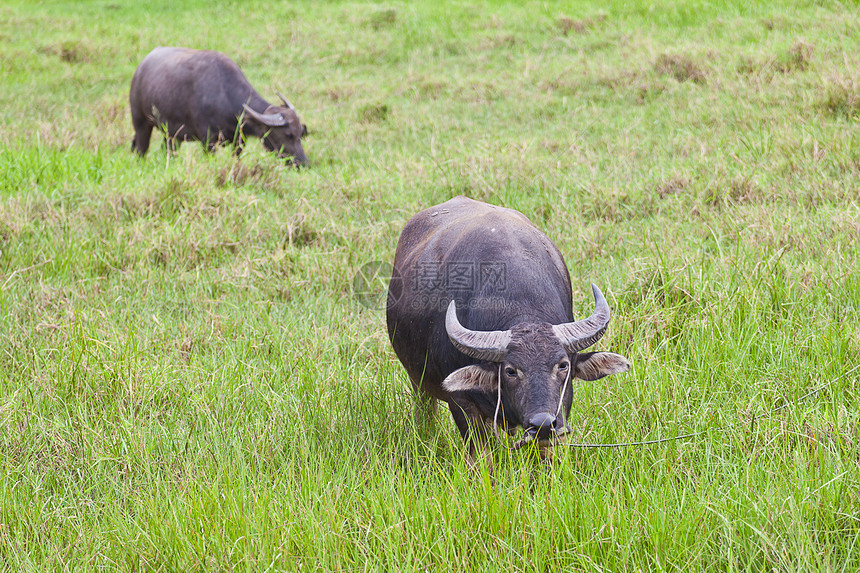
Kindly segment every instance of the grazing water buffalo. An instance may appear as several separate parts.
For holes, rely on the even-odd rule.
[[[557,247],[520,212],[460,197],[420,212],[407,223],[398,242],[388,294],[387,327],[392,346],[407,372],[416,391],[433,407],[437,399],[446,402],[474,462],[477,446],[484,442],[497,420],[508,432],[522,425],[526,442],[536,439],[543,446],[568,431],[567,420],[572,400],[571,377],[589,381],[631,369],[625,357],[609,352],[580,352],[601,339],[610,319],[609,307],[599,288],[592,286],[596,309],[589,318],[574,321],[569,271]]]
[[[182,141],[201,141],[208,151],[214,150],[215,145],[224,142],[234,143],[237,156],[241,152],[242,134],[262,138],[264,146],[299,165],[307,164],[307,158],[301,144],[301,137],[307,134],[306,128],[300,121],[293,106],[279,94],[284,106],[271,105],[256,92],[234,61],[223,54],[214,51],[169,47],[157,47],[145,57],[138,67],[132,79],[130,91],[131,116],[135,132],[132,149],[142,156],[147,152],[153,127],[164,130],[175,146]]]

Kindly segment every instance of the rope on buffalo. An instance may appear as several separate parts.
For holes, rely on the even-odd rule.
[[[739,425],[743,422],[739,420],[716,428],[712,428],[676,436],[644,441],[612,443],[587,443],[563,442],[558,445],[578,448],[599,448],[628,447],[650,445],[697,437],[707,433],[725,431]],[[781,410],[817,394],[831,385],[860,368],[860,363],[835,378],[821,385],[801,396],[769,411],[751,417],[749,423],[768,417]],[[530,442],[523,439],[516,442],[510,449],[518,449]],[[499,387],[499,400],[501,399],[500,386]]]
[[[567,375],[562,390],[557,409],[556,416],[556,420],[560,416],[562,409],[563,400],[570,380],[573,367],[570,363],[567,369]],[[566,429],[566,416],[562,423],[562,427]]]
[[[494,414],[493,421],[493,431],[495,436],[497,440],[501,441],[498,431],[497,426],[497,418],[501,403],[501,380],[502,362],[500,362],[498,367],[497,388],[497,402]]]

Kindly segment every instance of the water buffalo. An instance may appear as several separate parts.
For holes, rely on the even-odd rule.
[[[387,304],[387,330],[393,347],[420,398],[434,407],[437,399],[446,402],[474,462],[477,447],[484,443],[497,422],[509,432],[522,425],[525,443],[535,439],[545,448],[552,439],[568,431],[567,421],[572,401],[571,377],[589,381],[631,369],[625,357],[609,352],[580,352],[601,339],[610,319],[609,307],[599,288],[592,286],[596,309],[588,319],[573,320],[570,274],[557,246],[520,212],[460,197],[420,212],[407,223],[397,245]]]
[[[215,51],[170,47],[158,47],[148,54],[139,65],[132,79],[130,90],[130,102],[132,121],[135,133],[131,149],[143,156],[148,151],[153,126],[166,132],[170,146],[177,146],[182,141],[200,141],[209,152],[221,142],[234,143],[237,156],[241,152],[242,135],[262,138],[265,148],[298,165],[308,164],[300,139],[308,131],[301,123],[292,105],[279,94],[284,106],[271,105],[253,88],[235,62],[225,55]]]

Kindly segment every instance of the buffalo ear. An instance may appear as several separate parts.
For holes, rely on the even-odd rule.
[[[442,383],[443,388],[447,391],[452,392],[473,390],[482,391],[495,391],[498,377],[498,365],[490,363],[484,363],[464,367],[455,371],[448,376]]]
[[[308,135],[308,133],[307,126],[304,124],[302,124],[302,132],[301,136],[303,137]]]
[[[577,353],[575,369],[573,374],[576,378],[587,381],[592,381],[610,375],[626,372],[631,369],[630,363],[621,355],[609,352]]]

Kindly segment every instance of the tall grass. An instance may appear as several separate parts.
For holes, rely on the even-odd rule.
[[[857,108],[860,14],[852,4],[446,3],[200,3],[12,2],[0,9],[0,379],[0,568],[11,571],[420,570],[655,570],[856,571],[860,565],[860,484],[856,372],[845,376],[814,397],[751,421],[855,367],[860,353],[860,149]],[[598,346],[628,356],[633,372],[574,387],[573,441],[639,441],[703,430],[703,437],[640,448],[585,450],[559,446],[551,462],[526,451],[495,450],[495,475],[468,470],[459,436],[443,407],[429,425],[415,423],[410,385],[386,338],[383,312],[353,293],[353,278],[366,263],[391,261],[399,232],[416,211],[459,194],[519,209],[558,244],[570,267],[577,315],[590,313],[589,282],[600,284],[613,308],[611,328]],[[135,65],[157,44],[219,49],[234,58],[265,97],[283,90],[308,126],[309,170],[288,170],[253,141],[239,162],[223,149],[211,157],[191,143],[171,157],[156,143],[143,161],[131,154],[127,90]]]

